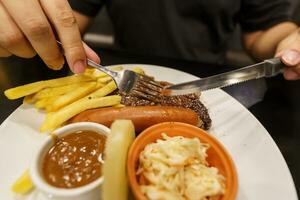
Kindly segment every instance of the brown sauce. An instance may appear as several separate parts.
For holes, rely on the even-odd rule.
[[[44,177],[48,183],[54,186],[61,188],[74,188],[82,186],[87,184],[95,180],[101,176],[102,155],[104,150],[105,140],[106,142],[106,136],[92,131],[80,131],[69,134],[66,136],[60,138],[56,136],[54,139],[55,143],[49,150],[44,157],[42,169]]]

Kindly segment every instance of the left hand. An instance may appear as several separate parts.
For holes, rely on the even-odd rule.
[[[290,80],[299,80],[300,78],[300,28],[299,28],[293,32],[281,41],[278,44],[276,52],[275,57],[280,57],[283,63],[287,66],[284,71],[284,75],[285,79]]]

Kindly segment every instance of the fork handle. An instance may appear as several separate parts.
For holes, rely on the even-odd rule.
[[[99,64],[98,64],[91,60],[87,58],[87,62],[88,66],[90,66],[95,68],[105,73],[114,78],[118,76],[118,73],[108,69],[108,68],[105,67]]]

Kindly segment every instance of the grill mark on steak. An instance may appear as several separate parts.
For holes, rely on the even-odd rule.
[[[152,106],[156,105],[181,107],[190,109],[194,111],[198,114],[200,119],[203,121],[203,125],[199,128],[202,128],[206,130],[210,128],[211,126],[211,119],[208,113],[208,111],[206,107],[200,102],[199,97],[201,95],[195,94],[182,95],[174,96],[163,96],[163,95],[160,97],[158,102],[154,102],[143,98],[139,96],[137,96],[130,94],[121,93],[122,99],[121,98],[121,103],[127,106]]]

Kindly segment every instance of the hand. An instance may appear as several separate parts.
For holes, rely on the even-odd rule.
[[[300,28],[299,28],[285,38],[278,44],[276,53],[275,57],[280,57],[282,61],[285,65],[287,65],[286,69],[284,71],[284,75],[285,79],[290,80],[296,80],[300,79]]]
[[[62,43],[68,64],[73,72],[78,73],[83,72],[86,66],[86,56],[99,64],[100,60],[95,52],[82,42],[78,26],[71,8],[67,0],[21,0],[0,0],[0,57],[7,57],[13,54],[14,55],[25,58],[30,58],[36,55],[36,53],[40,56],[49,68],[57,70],[63,66],[64,62],[64,58],[60,51],[56,42],[55,34],[57,34],[58,38]]]

